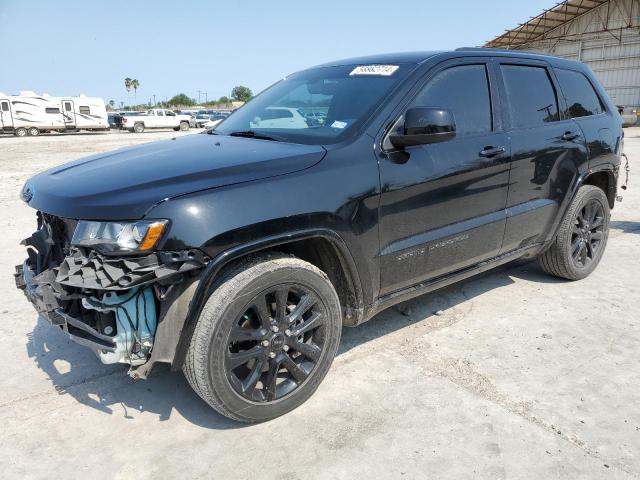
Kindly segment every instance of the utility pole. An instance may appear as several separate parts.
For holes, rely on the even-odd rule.
[[[208,93],[206,92],[204,92],[205,98],[205,103],[208,103]]]
[[[156,104],[156,94],[153,94],[153,103],[155,107]]]
[[[201,92],[202,91],[198,90],[198,104],[200,104],[201,100]]]

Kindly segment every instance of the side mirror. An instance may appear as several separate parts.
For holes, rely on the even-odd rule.
[[[447,141],[455,137],[456,133],[456,127],[454,118],[452,113],[448,110],[440,108],[426,107],[414,107],[406,111],[404,118],[404,124],[395,132],[389,135],[389,140],[393,146],[400,149],[409,146],[437,143]]]

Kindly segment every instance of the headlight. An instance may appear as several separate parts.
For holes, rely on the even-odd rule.
[[[79,221],[72,238],[72,245],[93,248],[102,253],[130,253],[147,252],[154,248],[160,239],[168,224],[168,220],[147,220],[149,221],[122,222]]]

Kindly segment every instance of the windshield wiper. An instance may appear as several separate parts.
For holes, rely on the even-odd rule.
[[[277,141],[284,141],[283,139],[271,136],[256,132],[252,130],[247,130],[245,131],[240,131],[232,132],[227,135],[232,136],[248,138],[252,138],[264,140]]]

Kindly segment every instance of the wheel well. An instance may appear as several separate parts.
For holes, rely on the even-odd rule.
[[[583,184],[586,185],[592,185],[601,189],[607,197],[610,208],[613,208],[615,203],[615,187],[616,189],[615,179],[612,173],[608,171],[599,171],[593,173],[586,178]]]
[[[314,237],[306,239],[298,240],[273,246],[269,246],[233,260],[224,266],[226,270],[246,257],[270,251],[275,251],[291,255],[312,264],[327,274],[338,295],[343,313],[343,324],[351,326],[360,324],[362,314],[361,301],[348,264],[339,247],[329,240],[321,237]]]
[[[354,282],[345,258],[339,248],[326,238],[315,237],[280,245],[274,248],[282,252],[291,254],[314,265],[326,273],[333,285],[339,297],[343,315],[343,324],[350,325],[359,323],[359,302]]]

